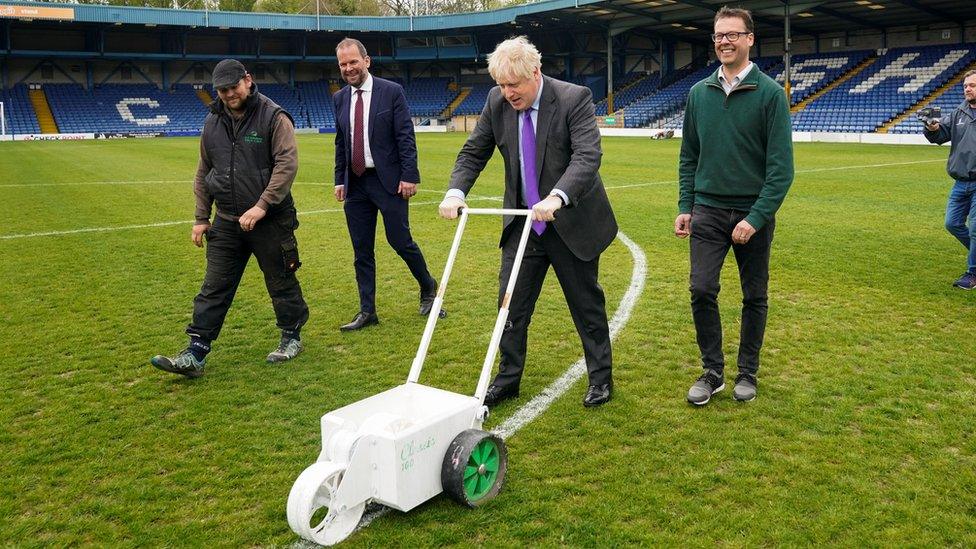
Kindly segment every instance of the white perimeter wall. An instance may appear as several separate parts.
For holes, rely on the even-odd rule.
[[[866,133],[840,133],[818,132],[793,132],[793,142],[859,143],[882,144],[902,144],[911,145],[930,144],[921,133],[917,134],[888,134]],[[608,128],[599,128],[602,136],[615,136],[653,138],[663,134],[665,130],[655,129]],[[673,138],[681,138],[683,132],[679,129],[674,131]]]

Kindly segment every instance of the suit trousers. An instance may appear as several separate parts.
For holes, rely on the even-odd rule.
[[[740,373],[756,374],[759,367],[759,353],[763,343],[768,307],[767,295],[770,253],[775,225],[773,218],[744,244],[734,244],[730,237],[736,225],[749,214],[745,211],[696,205],[693,207],[690,249],[690,280],[691,306],[704,368],[723,372],[722,328],[718,304],[721,268],[731,247],[737,263],[743,297],[739,348],[737,364]]]
[[[186,334],[210,341],[217,339],[251,255],[255,256],[264,275],[266,285],[275,312],[278,328],[285,330],[298,330],[308,320],[309,311],[295,273],[286,269],[286,262],[298,261],[297,243],[294,232],[298,225],[295,209],[291,209],[272,218],[264,218],[249,232],[243,231],[238,223],[217,216],[206,235],[207,241],[206,249],[207,263],[205,278],[199,294],[195,297],[191,324],[186,329]]]
[[[376,291],[375,241],[377,214],[382,213],[387,242],[403,260],[423,291],[436,287],[436,282],[430,274],[420,248],[412,238],[409,225],[409,201],[398,195],[391,195],[383,186],[374,169],[368,169],[360,178],[350,172],[344,204],[346,220],[354,251],[354,265],[360,300],[360,311],[368,313],[376,313],[375,295]]]
[[[568,305],[571,316],[582,343],[590,385],[599,385],[612,383],[612,355],[604,292],[598,281],[599,257],[591,261],[582,261],[571,252],[551,224],[540,236],[531,231],[510,305],[509,317],[499,343],[500,357],[499,371],[492,384],[502,387],[519,386],[525,365],[528,330],[532,315],[550,265],[554,270]],[[502,262],[499,277],[499,304],[501,304],[516,255],[522,224],[515,221],[508,226],[502,248]]]

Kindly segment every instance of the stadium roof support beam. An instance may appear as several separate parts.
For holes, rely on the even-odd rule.
[[[97,85],[103,85],[113,76],[125,67],[131,68],[133,70],[150,84],[156,86],[157,84],[150,78],[136,65],[130,61],[122,61]]]
[[[784,51],[783,55],[784,61],[784,86],[788,105],[791,104],[791,41],[792,43],[790,24],[790,11],[789,0],[785,0],[784,9],[784,42],[783,47]]]
[[[626,29],[622,30],[609,29],[607,33],[607,96],[608,114],[613,112],[613,100],[614,96],[613,91],[613,71],[614,67],[613,58],[613,42],[616,37],[626,31]]]
[[[20,80],[16,83],[24,83],[36,72],[44,66],[50,65],[53,69],[58,71],[61,75],[65,77],[73,83],[82,86],[79,82],[50,58],[42,59]]]

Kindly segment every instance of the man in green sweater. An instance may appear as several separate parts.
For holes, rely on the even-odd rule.
[[[720,66],[716,73],[697,83],[690,91],[685,112],[679,170],[679,214],[673,223],[676,237],[690,237],[690,279],[691,305],[704,371],[686,395],[691,404],[706,405],[713,394],[725,389],[721,323],[718,305],[719,279],[724,259],[732,248],[738,267],[743,296],[738,371],[732,397],[741,402],[753,400],[757,394],[757,374],[767,315],[767,290],[770,252],[775,223],[774,217],[792,182],[794,173],[789,105],[784,89],[749,61],[749,51],[755,40],[750,11],[723,7],[715,14],[713,41]]]

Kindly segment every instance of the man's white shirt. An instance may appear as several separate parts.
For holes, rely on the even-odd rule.
[[[355,126],[356,121],[355,116],[355,110],[357,99],[357,90],[362,90],[363,108],[364,119],[363,122],[363,132],[365,164],[366,168],[375,168],[370,149],[369,138],[369,116],[373,83],[372,75],[367,73],[367,77],[360,88],[350,86],[351,90],[349,118],[351,131],[350,136],[350,144],[354,138]]]
[[[749,71],[753,68],[754,64],[750,61],[743,70],[734,77],[731,82],[727,81],[724,74],[723,67],[719,65],[718,72],[718,78],[726,94],[729,95],[742,81]]]

